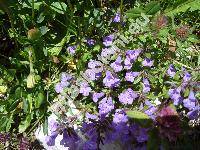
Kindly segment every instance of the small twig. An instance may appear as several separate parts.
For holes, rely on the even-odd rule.
[[[174,62],[188,69],[193,70],[195,69],[193,68],[188,66],[173,59],[172,58],[173,62]]]

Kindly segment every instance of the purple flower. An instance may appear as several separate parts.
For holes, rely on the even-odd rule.
[[[132,68],[132,65],[133,61],[129,58],[125,58],[124,63],[125,64],[124,68],[128,70]]]
[[[196,102],[196,100],[194,92],[191,90],[189,95],[188,98],[183,100],[183,103],[184,107],[188,108],[189,110],[193,110],[195,108],[197,100]]]
[[[156,113],[157,109],[149,100],[145,100],[145,104],[146,104],[148,108],[144,111],[150,118],[155,119],[156,115],[155,117],[155,111]]]
[[[111,97],[106,98],[108,97],[106,97],[104,98],[99,102],[99,107],[98,105],[99,110],[99,114],[106,114],[112,110],[114,109],[114,105]]]
[[[93,46],[94,45],[96,41],[92,39],[89,39],[88,38],[87,43],[89,46]]]
[[[125,67],[123,68],[127,69],[131,69],[133,63],[137,58],[141,52],[141,50],[139,49],[135,50],[127,50],[126,53],[126,57],[124,61]]]
[[[55,90],[57,93],[61,93],[63,91],[63,87],[61,83],[57,83],[55,86]]]
[[[80,86],[80,94],[81,92],[84,96],[88,96],[92,89],[90,88],[87,82],[82,82]]]
[[[183,82],[188,82],[191,78],[191,74],[187,72],[186,71],[183,78]]]
[[[106,58],[107,58],[111,55],[115,53],[116,52],[112,51],[108,48],[103,48],[101,52],[101,57]]]
[[[143,81],[143,93],[148,93],[150,90],[150,84],[148,80],[149,79],[144,78]]]
[[[142,65],[148,67],[152,67],[154,62],[154,61],[148,58],[145,58],[143,62],[142,61]]]
[[[104,96],[106,94],[102,93],[104,92],[96,93],[97,92],[93,93],[93,97],[92,98],[94,102],[97,102],[99,99],[100,98]]]
[[[128,89],[124,91],[118,96],[119,100],[122,104],[132,104],[133,103],[133,99],[134,101],[138,96],[138,94],[134,92],[131,88],[128,88]]]
[[[45,140],[48,146],[54,146],[55,144],[55,140],[59,133],[58,127],[59,129],[60,127],[60,126],[58,122],[54,119],[51,119],[49,122],[50,135],[45,138]]]
[[[139,130],[136,130],[134,133],[134,134],[136,138],[137,142],[141,143],[147,141],[148,139],[147,129],[143,128],[139,128]]]
[[[122,70],[123,68],[121,63],[122,61],[121,55],[120,57],[119,55],[115,62],[111,63],[111,65],[110,66],[115,70],[113,71],[118,72]]]
[[[64,129],[63,132],[63,138],[60,142],[60,145],[63,145],[65,147],[69,147],[69,149],[74,149],[79,146],[76,145],[79,143],[77,143],[80,139],[76,133],[74,133],[76,132],[72,130],[72,131],[67,131],[67,129]],[[70,132],[70,134],[68,133]]]
[[[23,136],[20,140],[19,149],[22,150],[26,150],[30,149],[31,144],[30,143],[28,139],[24,137]]]
[[[103,38],[103,44],[107,47],[112,45],[114,39],[114,35],[110,35]]]
[[[0,133],[0,143],[5,144],[6,142],[6,141],[10,140],[10,136],[9,133]]]
[[[93,81],[97,79],[95,72],[91,69],[86,69],[88,70],[85,70],[84,74],[88,79]]]
[[[87,112],[85,115],[86,118],[88,119],[97,120],[98,118],[98,116],[93,114],[91,114]]]
[[[113,119],[113,122],[117,124],[122,123],[126,123],[128,120],[128,118],[124,111],[120,109],[116,109]]]
[[[83,149],[81,150],[97,150],[97,141],[89,140],[85,142],[83,146]]]
[[[141,52],[141,50],[139,49],[135,49],[137,50],[127,50],[126,53],[126,58],[130,58],[128,59],[135,61]]]
[[[91,69],[102,67],[103,64],[99,61],[94,60],[90,60],[88,64],[88,67]]]
[[[115,18],[114,16],[113,22],[120,22],[120,13],[116,13]]]
[[[177,105],[181,103],[182,102],[182,98],[180,94],[181,90],[181,87],[177,87],[179,88],[169,89],[168,93],[170,97],[174,102],[174,105]]]
[[[71,55],[75,54],[75,53],[77,46],[75,45],[71,46],[70,45],[67,49],[67,50]]]
[[[200,107],[198,106],[195,107],[195,108],[187,113],[188,118],[191,120],[197,119],[200,115]]]
[[[125,77],[126,81],[128,81],[133,82],[136,76],[137,77],[140,73],[139,72],[135,72],[129,71],[131,72],[127,72]]]
[[[45,142],[46,142],[48,146],[54,146],[55,144],[55,140],[58,135],[58,133],[57,132],[53,132],[50,136],[45,137]]]
[[[98,105],[99,110],[99,114],[106,114],[110,112],[110,111],[114,109],[114,105],[111,97],[106,98],[108,97],[103,98],[99,103],[99,107]]]
[[[176,71],[173,65],[171,63],[167,71],[167,73],[170,77],[174,77],[176,73]]]
[[[110,71],[106,71],[106,75],[104,79],[103,80],[104,85],[110,88],[113,87],[115,87],[119,85],[120,79],[115,76],[117,75],[113,75]]]

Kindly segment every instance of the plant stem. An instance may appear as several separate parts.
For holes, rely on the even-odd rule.
[[[35,25],[34,18],[34,0],[32,0],[32,24]]]

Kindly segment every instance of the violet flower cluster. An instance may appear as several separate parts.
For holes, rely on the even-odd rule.
[[[156,69],[154,61],[152,58],[147,58],[144,54],[144,50],[140,48],[129,50],[119,50],[115,51],[111,50],[114,40],[114,35],[112,34],[103,38],[103,45],[105,46],[100,53],[100,60],[90,60],[88,63],[88,67],[81,75],[81,81],[79,84],[79,93],[85,101],[85,102],[90,104],[91,110],[85,113],[85,119],[80,129],[86,139],[81,149],[87,150],[92,149],[99,149],[100,145],[104,143],[110,143],[114,141],[120,141],[123,146],[128,146],[127,149],[132,149],[138,147],[138,145],[145,149],[148,138],[148,134],[149,128],[144,128],[139,124],[131,122],[125,111],[127,110],[135,108],[149,116],[159,129],[161,136],[167,137],[170,141],[174,141],[181,134],[180,125],[180,120],[177,112],[168,106],[161,106],[160,103],[157,97],[157,91],[155,90],[161,87],[154,87],[148,71]],[[190,83],[192,75],[184,69],[180,72],[177,72],[178,68],[171,63],[166,70],[165,76],[169,81],[173,81],[175,77],[179,75],[181,80],[180,85],[172,84],[167,87],[169,99],[169,101],[173,103],[175,107],[182,105],[186,111],[186,116],[190,119],[195,119],[199,117],[199,112],[200,108],[193,88]],[[75,142],[82,140],[77,134],[70,135],[67,129],[63,129],[63,139],[60,144],[73,147]],[[62,74],[60,82],[56,84],[55,89],[57,93],[62,93],[64,89],[70,85],[71,76],[67,74]],[[52,126],[51,134],[47,137],[47,142],[49,145],[53,145],[58,132],[54,129],[59,126]],[[190,87],[190,91],[188,97],[184,97],[184,92]],[[94,40],[89,40],[88,45],[90,46],[94,44]],[[118,22],[119,16],[115,15],[114,22]],[[103,63],[105,58],[109,63]],[[135,65],[136,63],[140,65],[136,69]],[[156,99],[159,103],[159,104],[154,104]],[[165,97],[160,97],[162,101]],[[158,107],[164,107],[161,109]],[[174,120],[170,118],[176,118]]]

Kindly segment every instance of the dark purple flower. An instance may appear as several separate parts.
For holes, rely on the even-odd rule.
[[[75,131],[67,131],[67,129],[64,129],[63,132],[63,138],[60,142],[60,145],[63,145],[65,147],[69,147],[69,149],[75,149],[77,147],[78,143],[77,143],[80,139],[76,133]]]
[[[104,85],[110,88],[118,86],[120,82],[120,80],[117,76],[112,74],[110,71],[106,71],[106,75],[104,79],[103,80]]]
[[[143,62],[142,61],[142,65],[148,67],[152,67],[154,62],[154,61],[148,58],[145,58]]]
[[[51,119],[49,122],[49,126],[50,132],[49,136],[46,137],[45,140],[48,146],[54,146],[55,144],[55,140],[59,133],[58,127],[59,129],[60,127],[60,126],[58,122],[54,119]]]
[[[127,50],[126,53],[126,58],[130,58],[128,59],[135,61],[141,52],[141,50],[139,49],[135,49],[137,50]]]
[[[188,82],[191,78],[191,74],[187,72],[186,71],[183,78],[183,82]]]
[[[167,73],[170,77],[174,77],[176,73],[176,71],[173,65],[171,63],[167,71]]]
[[[133,82],[136,76],[137,77],[140,73],[139,72],[135,72],[129,71],[131,72],[127,72],[125,77],[126,81],[128,81]]]
[[[116,13],[115,18],[114,16],[113,22],[120,22],[120,13]]]
[[[197,119],[200,115],[200,106],[197,106],[192,109],[194,110],[189,111],[187,114],[188,118],[191,120]]]
[[[183,100],[183,103],[184,107],[188,108],[189,110],[193,110],[196,105],[197,101],[195,97],[195,95],[193,91],[191,90],[189,95],[188,98]]]
[[[83,146],[82,150],[97,150],[97,141],[89,140],[85,142]]]
[[[179,105],[182,101],[183,99],[180,94],[181,90],[181,87],[177,87],[179,88],[169,89],[168,95],[169,93],[170,98],[174,101],[174,105]]]
[[[143,93],[148,93],[149,92],[151,88],[150,89],[150,84],[148,80],[149,79],[144,78],[143,81]]]
[[[103,44],[106,46],[111,46],[112,44],[114,39],[114,35],[110,34],[112,35],[107,36],[103,38]]]
[[[114,105],[111,97],[106,98],[108,97],[103,98],[99,103],[99,107],[98,105],[99,110],[99,114],[106,114],[110,112],[110,111],[114,109]]]
[[[148,136],[147,132],[148,130],[144,128],[140,128],[140,126],[138,131],[137,129],[134,133],[134,134],[136,138],[137,142],[141,143],[147,141],[148,140]]]
[[[115,70],[113,71],[118,72],[122,70],[123,68],[122,63],[121,65],[122,61],[121,55],[120,57],[119,55],[115,62],[111,63],[111,65],[110,66]]]
[[[23,136],[20,140],[19,146],[19,150],[28,150],[30,147],[30,143],[28,139],[24,137]]]
[[[51,135],[47,136],[46,135],[45,142],[46,142],[48,146],[54,146],[55,144],[55,140],[58,135],[58,132],[52,132]]]
[[[95,45],[95,43],[96,41],[92,39],[88,39],[87,42],[88,45],[91,46]]]
[[[128,89],[124,91],[118,96],[119,100],[122,104],[132,104],[134,100],[138,97],[138,94],[134,92],[131,88],[128,88]]]
[[[10,135],[7,133],[0,133],[0,143],[5,144],[6,142],[6,141],[10,140]]]
[[[71,46],[70,45],[67,49],[67,50],[71,55],[75,54],[77,46],[75,45]]]

